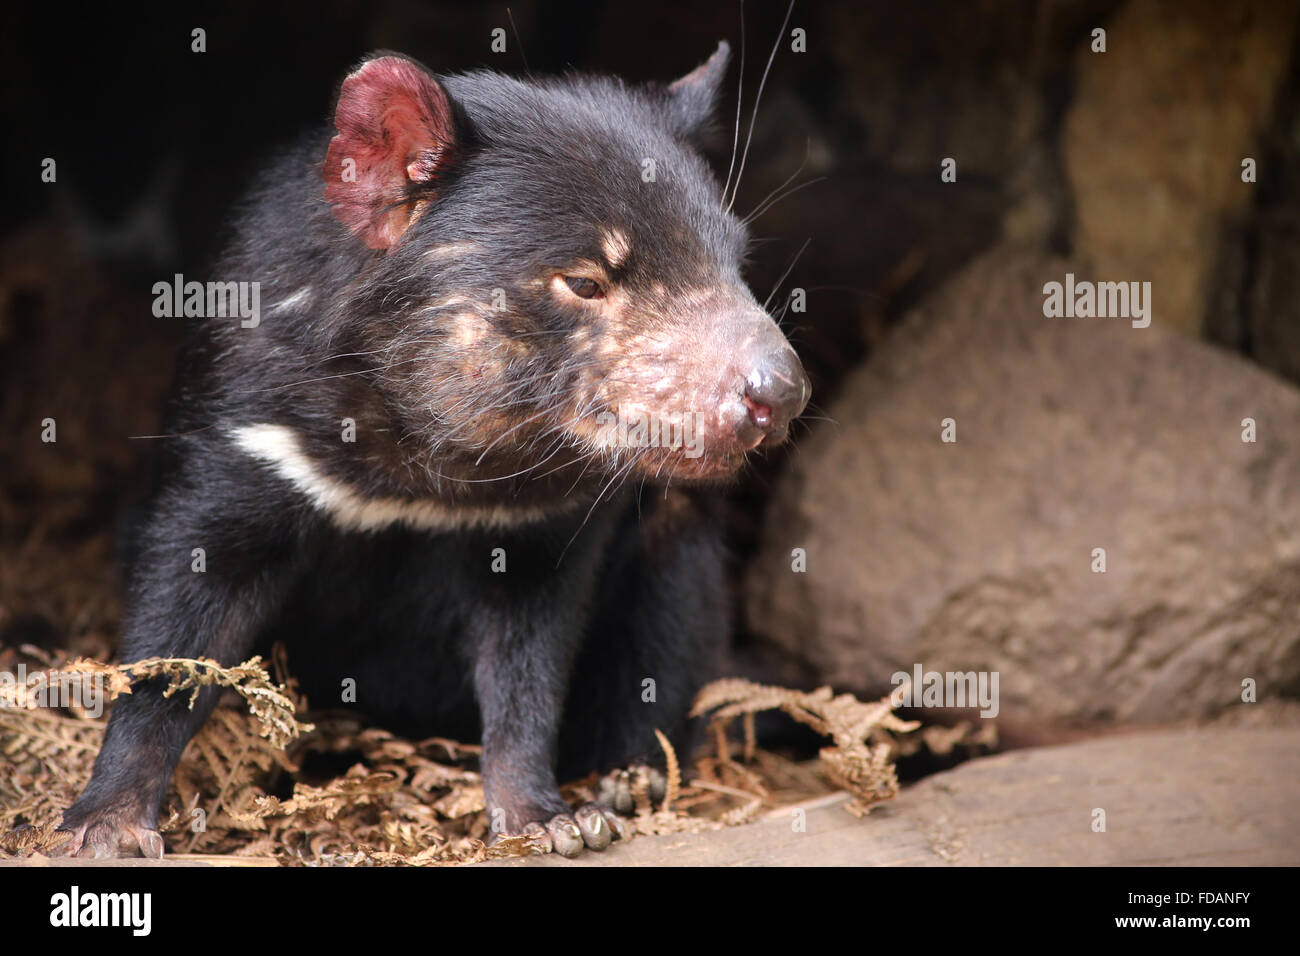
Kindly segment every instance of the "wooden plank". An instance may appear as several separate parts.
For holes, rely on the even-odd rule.
[[[837,865],[1300,865],[1300,729],[1210,729],[1124,734],[1057,747],[1024,750],[976,760],[922,781],[862,821],[842,810],[843,797],[806,808],[806,833],[793,830],[791,809],[780,810],[751,825],[706,833],[638,838],[600,854],[588,853],[573,861],[550,856],[488,862],[485,866],[566,866],[663,865],[668,866]],[[1105,810],[1105,832],[1093,832],[1094,809]]]

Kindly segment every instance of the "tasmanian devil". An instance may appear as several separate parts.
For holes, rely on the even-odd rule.
[[[796,354],[741,279],[747,234],[697,147],[729,58],[725,42],[705,64],[672,84],[635,87],[597,76],[523,81],[487,71],[439,77],[404,55],[374,54],[343,80],[330,126],[273,165],[241,209],[231,246],[214,273],[222,281],[260,283],[260,320],[207,316],[182,356],[161,477],[138,532],[129,569],[123,659],[206,656],[231,665],[278,640],[311,702],[338,704],[342,686],[355,687],[355,707],[396,731],[481,738],[485,800],[500,833],[529,832],[565,855],[608,846],[616,820],[597,802],[570,810],[556,781],[656,758],[656,727],[682,745],[692,696],[715,666],[728,626],[715,486],[736,473],[752,449],[781,442],[811,393]],[[156,818],[178,756],[214,707],[214,691],[165,699],[157,682],[143,682],[116,704],[90,784],[64,817],[66,854],[162,853]]]

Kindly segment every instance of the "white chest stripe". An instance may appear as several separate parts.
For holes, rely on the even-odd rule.
[[[317,509],[328,514],[332,522],[342,530],[371,531],[394,525],[404,525],[415,529],[448,531],[472,528],[502,528],[534,523],[557,512],[540,508],[469,505],[452,505],[432,499],[367,498],[346,484],[325,474],[313,460],[303,452],[298,435],[286,425],[258,424],[232,429],[233,440],[244,452],[271,465],[276,473],[308,498]]]

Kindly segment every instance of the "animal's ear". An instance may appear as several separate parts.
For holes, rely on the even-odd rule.
[[[365,61],[342,82],[333,120],[337,132],[329,146],[324,163],[325,195],[336,218],[375,250],[393,246],[436,195],[440,176],[455,156],[456,138],[452,106],[438,81],[418,63],[398,55],[379,55]]]
[[[710,121],[721,84],[725,76],[730,56],[730,45],[723,39],[708,60],[667,87],[669,106],[675,127],[684,135],[694,135],[703,129]]]

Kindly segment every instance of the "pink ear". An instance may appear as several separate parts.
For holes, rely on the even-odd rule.
[[[336,217],[374,249],[385,249],[394,245],[434,195],[431,189],[412,190],[413,185],[432,184],[450,159],[455,144],[452,111],[446,95],[435,79],[416,63],[398,56],[384,56],[369,60],[344,80],[335,112],[336,135],[330,143],[324,165],[325,195]]]

